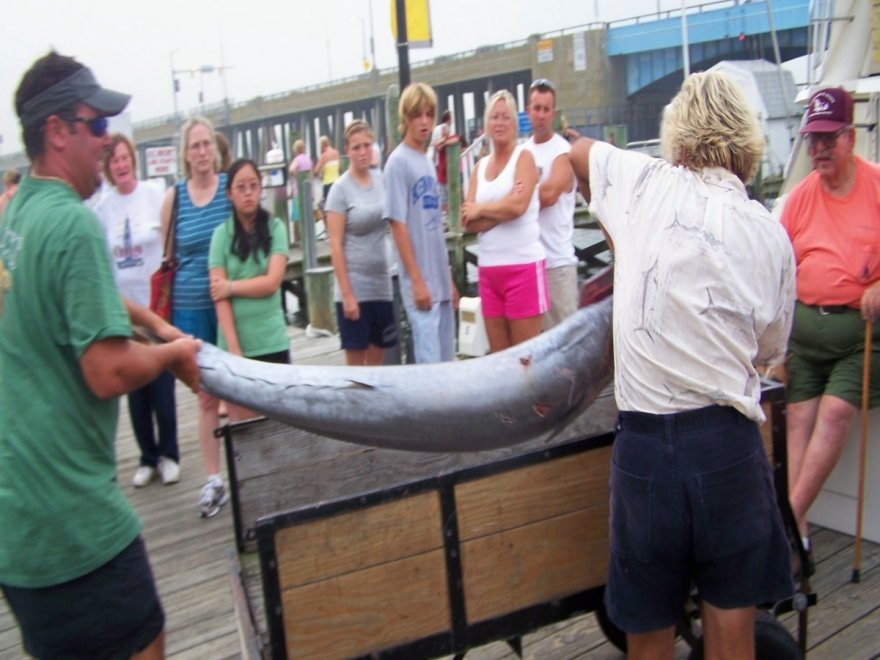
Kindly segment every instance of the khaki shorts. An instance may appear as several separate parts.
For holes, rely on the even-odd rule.
[[[576,265],[547,268],[546,275],[550,299],[550,309],[544,313],[542,326],[545,331],[557,325],[577,310],[578,296],[577,269]]]

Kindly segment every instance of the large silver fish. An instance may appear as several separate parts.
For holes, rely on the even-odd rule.
[[[529,341],[485,357],[437,364],[370,367],[276,365],[237,357],[205,343],[198,354],[203,388],[209,393],[297,427],[334,438],[382,448],[438,452],[486,450],[512,445],[564,426],[594,400],[609,381],[612,371],[611,330],[611,297],[579,311],[557,327]]]

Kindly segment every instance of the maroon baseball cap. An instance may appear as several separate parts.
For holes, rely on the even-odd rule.
[[[845,90],[841,88],[825,88],[817,91],[811,96],[806,113],[806,122],[799,133],[833,133],[846,126],[853,125],[853,100],[851,95]]]

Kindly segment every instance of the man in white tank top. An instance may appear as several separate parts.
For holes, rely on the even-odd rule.
[[[543,315],[543,327],[545,331],[556,325],[577,309],[577,258],[574,253],[573,238],[573,217],[575,202],[575,181],[568,155],[571,149],[569,142],[553,131],[555,116],[555,88],[548,79],[537,79],[530,85],[528,111],[533,133],[525,146],[533,154],[540,174],[538,191],[540,204],[539,224],[541,241],[546,251],[546,274],[550,297],[551,308]]]

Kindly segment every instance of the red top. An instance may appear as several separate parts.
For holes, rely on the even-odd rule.
[[[437,149],[437,182],[442,185],[447,185],[447,162],[446,147],[444,146]]]
[[[864,290],[880,278],[880,167],[856,157],[856,178],[852,190],[844,197],[833,196],[823,191],[818,173],[812,172],[790,193],[784,207],[781,220],[792,242],[797,266],[797,299],[808,305],[845,305],[858,309]]]

